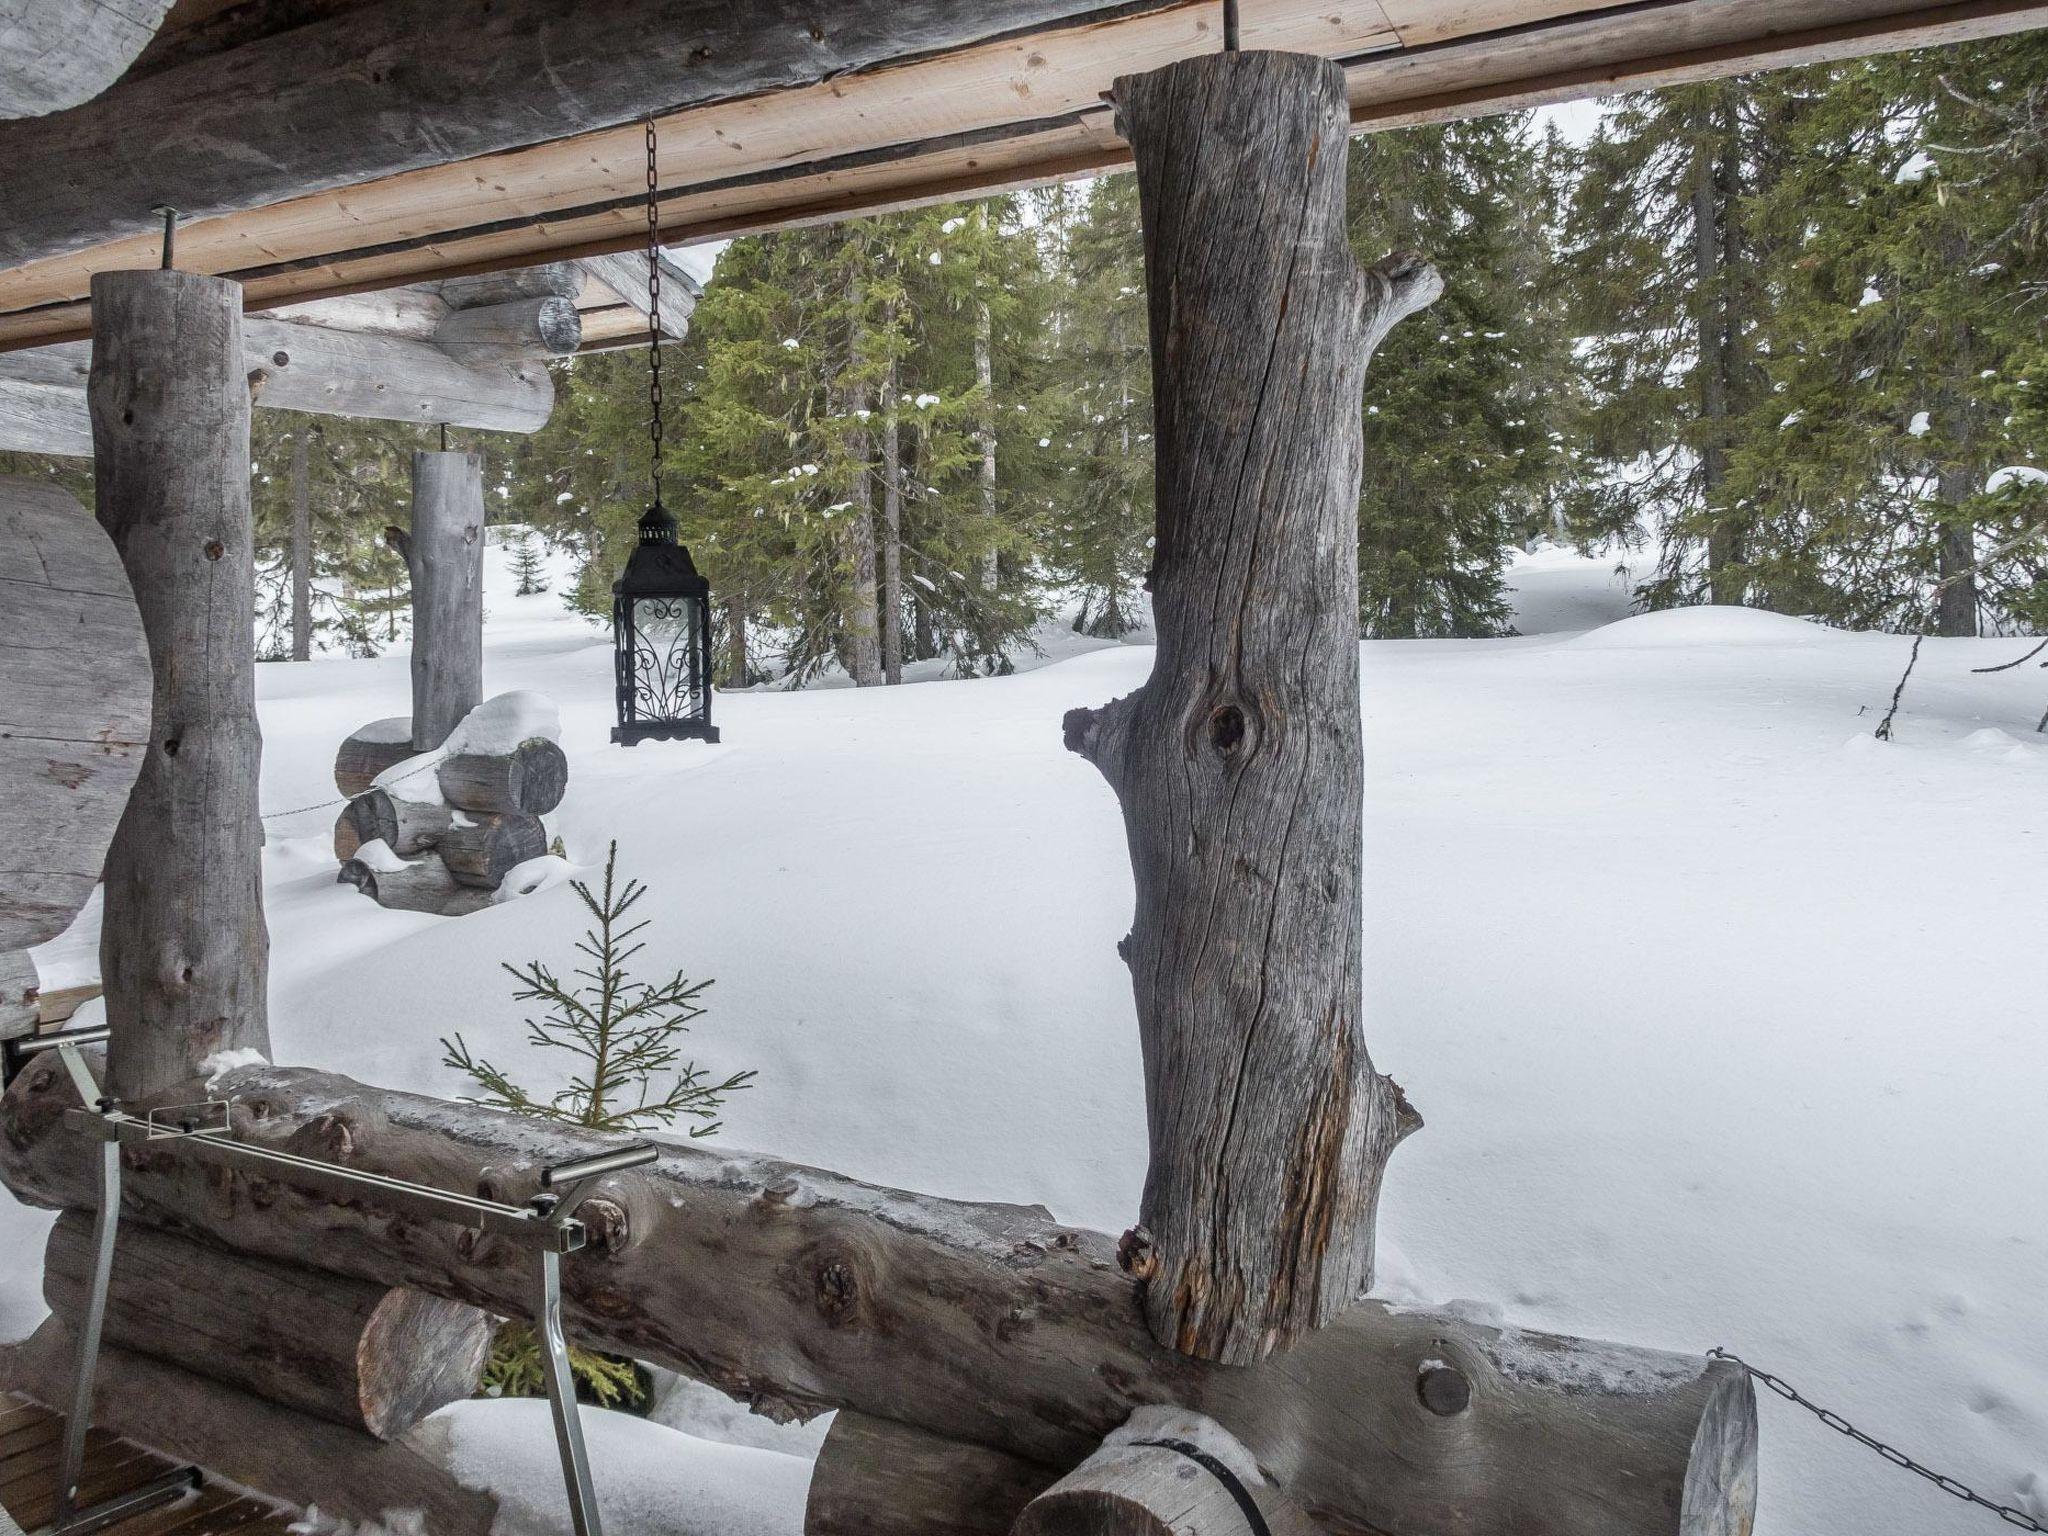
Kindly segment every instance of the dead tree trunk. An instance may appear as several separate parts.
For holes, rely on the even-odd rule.
[[[492,1330],[486,1314],[458,1302],[239,1255],[132,1222],[119,1233],[104,1328],[107,1343],[145,1353],[275,1402],[389,1440],[446,1404],[471,1396],[480,1384]],[[92,1267],[91,1217],[75,1211],[62,1214],[50,1231],[42,1289],[52,1311],[74,1328],[82,1315]]]
[[[483,700],[482,635],[482,574],[484,517],[481,456],[464,451],[416,452],[413,457],[412,530],[387,529],[387,539],[406,561],[410,575],[413,624],[411,650],[414,751],[427,751],[440,746],[457,724]]]
[[[113,540],[137,597],[154,670],[151,741],[106,861],[102,965],[111,1038],[108,1091],[121,1099],[143,1097],[187,1080],[213,1052],[248,1047],[267,1053],[267,934],[261,900],[261,826],[257,796],[261,742],[254,701],[253,560],[249,470],[250,397],[241,364],[241,287],[227,280],[164,270],[101,272],[92,281],[94,341],[90,381],[97,518]]]
[[[1147,1086],[1151,1157],[1140,1223],[1123,1248],[1159,1341],[1204,1359],[1244,1364],[1336,1317],[1370,1285],[1375,1204],[1386,1157],[1419,1120],[1371,1065],[1360,1029],[1361,755],[1356,544],[1364,366],[1386,331],[1441,292],[1434,269],[1404,255],[1361,273],[1347,246],[1344,219],[1346,112],[1342,69],[1309,56],[1256,53],[1205,56],[1117,82],[1120,113],[1135,154],[1144,224],[1156,414],[1157,518],[1153,597],[1159,639],[1152,677],[1132,696],[1066,716],[1066,743],[1100,767],[1122,805],[1136,881],[1136,920],[1121,948],[1133,975]]]
[[[291,515],[290,527],[291,631],[291,656],[294,661],[310,660],[312,627],[311,606],[311,534],[309,472],[311,424],[301,419],[294,431],[290,475]]]

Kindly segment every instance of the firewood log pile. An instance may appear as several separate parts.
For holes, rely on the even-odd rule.
[[[348,799],[335,824],[334,843],[341,880],[388,907],[453,915],[473,912],[498,900],[508,874],[548,853],[549,838],[541,818],[560,804],[566,789],[567,765],[552,704],[534,693],[510,693],[486,701],[470,713],[437,749],[415,754],[410,741],[410,722],[402,717],[372,722],[345,739],[336,755],[335,783]]]

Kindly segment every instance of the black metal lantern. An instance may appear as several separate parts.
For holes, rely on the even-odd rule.
[[[651,115],[646,119],[649,427],[652,504],[639,521],[636,545],[613,589],[617,724],[612,732],[612,742],[630,745],[649,738],[720,740],[711,720],[711,649],[709,585],[678,538],[678,525],[662,504],[663,406],[661,376],[660,238],[655,121]]]
[[[611,740],[629,745],[645,739],[696,738],[716,743],[720,735],[711,722],[711,649],[709,583],[696,569],[687,547],[679,543],[675,519],[658,502],[639,520],[637,544],[613,590],[618,723]]]

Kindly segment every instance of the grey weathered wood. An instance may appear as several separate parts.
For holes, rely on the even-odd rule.
[[[492,1536],[499,1511],[495,1496],[466,1487],[421,1449],[446,1433],[433,1421],[390,1443],[284,1407],[141,1354],[110,1346],[102,1354],[95,1380],[94,1424],[285,1502],[317,1504],[324,1514],[357,1521],[379,1521],[391,1509],[417,1509],[432,1536]],[[74,1340],[61,1320],[52,1316],[23,1343],[0,1346],[0,1383],[47,1403],[68,1403],[74,1375]]]
[[[1211,1419],[1177,1410],[1154,1407],[1141,1409],[1089,1457],[1029,1503],[1015,1523],[1013,1536],[1317,1536],[1317,1530],[1295,1503],[1263,1476],[1250,1452]]]
[[[1346,114],[1342,68],[1304,55],[1252,53],[1204,56],[1117,82],[1121,116],[1136,157],[1145,239],[1157,429],[1157,528],[1151,587],[1159,640],[1151,678],[1129,697],[1066,716],[1066,743],[1101,768],[1122,806],[1138,895],[1132,931],[1120,947],[1133,975],[1152,1143],[1140,1223],[1125,1249],[1159,1340],[1200,1358],[1246,1363],[1334,1318],[1370,1286],[1374,1213],[1385,1159],[1419,1119],[1372,1066],[1360,1028],[1360,737],[1355,560],[1361,389],[1367,358],[1391,325],[1441,291],[1433,269],[1403,256],[1364,274],[1350,255],[1344,226]]]
[[[70,495],[44,480],[0,476],[0,951],[22,949],[51,940],[70,924],[100,878],[106,851],[141,766],[149,731],[150,661],[134,596],[112,542]]]
[[[91,455],[90,421],[81,387],[0,377],[0,451],[29,452],[76,457]]]
[[[250,317],[244,319],[242,371],[251,377],[258,405],[307,413],[519,432],[537,431],[552,414],[553,388],[538,339],[524,362],[472,366],[458,361],[435,344],[402,336],[355,333],[326,326]],[[89,418],[82,388],[92,360],[90,342],[67,342],[0,355],[0,450],[77,454],[89,451]]]
[[[960,1202],[866,1185],[837,1174],[728,1150],[669,1144],[655,1166],[614,1177],[585,1207],[594,1246],[564,1262],[571,1335],[677,1369],[780,1415],[844,1407],[1066,1470],[1144,1402],[1178,1402],[1223,1424],[1327,1530],[1426,1536],[1647,1536],[1681,1531],[1679,1512],[1698,1430],[1719,1393],[1748,1393],[1734,1368],[1688,1357],[1474,1324],[1459,1317],[1365,1302],[1284,1354],[1251,1368],[1216,1367],[1166,1350],[1152,1338],[1108,1236],[1058,1225],[1036,1208]],[[266,1177],[256,1189],[194,1158],[137,1158],[124,1185],[131,1215],[248,1253],[426,1291],[517,1316],[534,1305],[528,1272],[500,1250],[448,1225],[394,1218],[362,1200],[343,1202]],[[274,1146],[318,1134],[353,1166],[520,1201],[536,1190],[538,1164],[615,1144],[601,1136],[295,1069],[254,1067],[225,1073],[214,1090],[234,1100],[236,1132]],[[91,1145],[63,1124],[74,1099],[55,1061],[39,1060],[0,1101],[0,1179],[35,1203],[88,1207],[96,1189]],[[1417,1380],[1428,1362],[1447,1361],[1471,1381],[1467,1409],[1444,1419],[1419,1406]],[[1718,1485],[1738,1497],[1744,1480],[1722,1475]]]
[[[437,769],[440,792],[449,803],[472,813],[491,812],[542,815],[555,809],[565,794],[568,770],[566,756],[555,742],[538,737],[522,741],[512,752],[500,754],[456,753],[442,759]]]
[[[116,81],[156,33],[170,7],[171,0],[0,0],[0,119],[28,117],[64,110],[91,99]]]
[[[852,1410],[838,1412],[815,1462],[807,1496],[804,1536],[1007,1536],[1018,1513],[1057,1478],[1056,1469],[983,1446],[943,1438],[894,1420],[874,1418]]]
[[[473,367],[515,364],[536,358],[572,355],[581,343],[581,320],[573,300],[558,296],[513,299],[501,304],[452,311],[436,330],[435,345],[460,363]]]
[[[0,1039],[18,1038],[36,1032],[40,1018],[40,979],[32,958],[24,949],[0,950]]]
[[[337,790],[346,797],[367,793],[380,773],[416,754],[411,744],[411,720],[409,716],[384,718],[370,723],[344,739],[337,753],[334,775]]]
[[[248,389],[241,367],[241,295],[237,283],[173,270],[99,273],[93,280],[95,342],[91,382],[97,519],[111,537],[136,593],[155,675],[150,739],[140,774],[107,856],[101,957],[111,1038],[108,1090],[122,1099],[141,1098],[189,1079],[208,1055],[242,1047],[268,1053],[266,997],[268,939],[262,906],[258,777],[261,742],[254,701],[253,582]]]
[[[106,1342],[160,1359],[274,1402],[386,1440],[394,1438],[442,1406],[475,1394],[489,1350],[493,1326],[483,1312],[459,1302],[229,1252],[133,1222],[120,1232],[104,1324]],[[43,1275],[43,1297],[56,1315],[74,1328],[82,1316],[92,1263],[91,1216],[75,1211],[62,1214],[50,1231]]]
[[[350,885],[389,909],[427,912],[447,916],[467,915],[492,904],[493,892],[457,881],[437,853],[430,853],[413,860],[400,869],[377,869],[359,857],[343,861],[336,882]]]
[[[522,299],[551,297],[578,298],[584,288],[584,272],[578,262],[562,261],[515,269],[448,278],[431,285],[448,308],[456,310],[496,305]]]
[[[645,316],[649,308],[647,260],[643,252],[588,257],[575,264],[621,300]],[[689,322],[702,293],[700,285],[677,262],[663,254],[660,258],[659,322],[665,338],[678,341],[687,334]]]
[[[426,802],[408,799],[387,790],[373,787],[349,801],[337,819],[334,837],[335,857],[344,861],[354,858],[362,844],[380,839],[399,855],[413,855],[434,848],[450,829],[451,809],[438,801]]]
[[[460,811],[439,838],[438,851],[453,878],[464,884],[486,890],[495,890],[515,866],[547,853],[548,839],[539,816],[516,813],[488,813]]]
[[[1093,10],[1101,0],[861,0],[820,10],[793,0],[738,6],[727,0],[616,0],[601,6],[560,4],[560,0],[383,0],[166,68],[115,88],[63,117],[0,123],[0,264],[10,265],[136,231],[160,202],[201,218],[403,171],[553,139],[703,102],[821,81],[885,61],[949,48]]]
[[[406,560],[411,580],[412,743],[416,752],[437,748],[469,712],[482,702],[482,579],[484,515],[481,454],[457,451],[424,451],[413,454],[411,530],[387,529],[387,538]]]

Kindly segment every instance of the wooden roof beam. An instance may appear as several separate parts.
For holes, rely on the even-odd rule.
[[[171,0],[0,0],[0,119],[32,117],[71,108],[100,94],[116,81],[153,37],[170,7]]]

